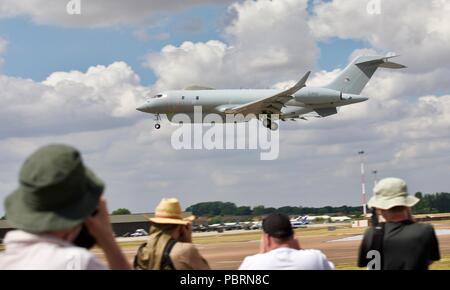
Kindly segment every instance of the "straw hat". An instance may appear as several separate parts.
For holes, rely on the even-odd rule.
[[[377,208],[387,210],[394,207],[399,206],[412,207],[419,202],[419,199],[413,196],[409,196],[406,183],[404,180],[397,178],[385,178],[378,182],[374,188],[374,196],[369,200],[368,205],[369,208]]]
[[[194,220],[195,216],[192,215],[183,219],[181,212],[182,213],[180,204],[177,198],[163,198],[159,204],[156,208],[155,212],[155,216],[149,219],[151,222],[161,224],[173,224],[186,225]]]

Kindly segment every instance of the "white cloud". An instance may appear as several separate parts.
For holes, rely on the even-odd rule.
[[[223,43],[219,41],[213,40],[206,43],[200,43],[184,42],[179,48],[171,45],[166,46],[158,53],[152,53],[147,56],[146,65],[150,67],[154,72],[158,79],[156,83],[157,90],[162,89],[179,89],[193,83],[200,81],[212,85],[221,82],[222,74],[224,63],[224,58],[229,48]]]
[[[165,121],[160,131],[152,130],[152,122],[143,115],[141,121],[118,127],[91,130],[80,127],[72,133],[67,133],[68,118],[53,119],[64,129],[34,136],[30,133],[25,137],[0,137],[0,183],[3,187],[2,197],[14,189],[18,168],[28,154],[40,146],[52,142],[71,144],[82,150],[86,162],[107,184],[106,194],[110,203],[110,208],[127,207],[135,211],[150,211],[163,196],[178,196],[185,207],[199,201],[223,200],[252,205],[263,204],[274,206],[293,205],[357,204],[359,200],[358,158],[356,152],[363,147],[368,154],[368,168],[378,168],[381,177],[392,175],[404,177],[409,181],[411,190],[445,190],[444,173],[450,163],[448,152],[450,121],[450,96],[428,96],[409,100],[402,92],[389,89],[390,72],[374,77],[377,81],[370,85],[372,91],[387,94],[388,98],[401,99],[399,106],[387,106],[375,109],[387,100],[378,93],[369,102],[340,111],[340,115],[325,119],[282,124],[280,154],[280,159],[269,163],[259,162],[259,154],[246,151],[174,151],[170,144],[170,135],[174,128]],[[47,85],[21,80],[25,91],[43,95],[46,86],[57,87],[62,82],[75,82],[92,87],[92,97],[105,94],[99,91],[110,89],[115,79],[129,87],[140,87],[133,73],[111,73],[109,67],[93,67],[85,73],[76,72],[52,74],[46,81]],[[335,72],[321,72],[311,79],[319,83]],[[408,82],[408,77],[397,77],[398,85],[403,87]],[[88,119],[99,112],[88,112],[83,116]],[[102,120],[113,120],[101,114]],[[42,123],[41,119],[36,117],[35,122]],[[24,128],[15,130],[23,134]],[[113,110],[113,105],[108,110],[110,115]],[[364,112],[355,115],[354,110]]]
[[[231,5],[229,11],[234,17],[224,31],[224,37],[227,43],[216,40],[196,43],[185,42],[178,47],[170,45],[163,48],[160,52],[150,53],[147,57],[145,64],[153,70],[158,79],[155,86],[157,90],[173,88],[180,88],[193,84],[201,84],[210,86],[235,88],[244,87],[270,87],[273,83],[295,77],[300,77],[305,70],[313,67],[318,52],[315,42],[310,33],[307,24],[306,0],[294,0],[272,1],[246,1]]]
[[[448,77],[450,73],[445,55],[432,69],[393,71],[384,70],[377,73],[363,92],[370,100],[364,103],[342,108],[338,115],[323,119],[312,119],[308,121],[281,123],[280,159],[269,162],[259,161],[259,152],[245,151],[174,151],[169,143],[173,127],[164,121],[162,130],[154,131],[147,115],[134,111],[148,90],[141,86],[138,75],[125,63],[117,62],[107,66],[93,66],[86,71],[54,72],[43,83],[0,75],[0,122],[5,125],[0,132],[0,197],[14,189],[18,168],[28,154],[40,146],[52,142],[68,143],[80,148],[86,161],[107,183],[107,195],[111,208],[127,207],[134,211],[151,211],[163,195],[179,197],[184,207],[196,202],[211,200],[233,201],[243,205],[265,204],[272,206],[292,205],[359,204],[360,198],[358,149],[367,151],[367,169],[379,169],[380,177],[397,176],[407,179],[411,191],[448,191],[448,173],[450,169],[450,102]],[[187,41],[178,46],[166,46],[159,52],[148,55],[146,62],[158,78],[154,89],[179,88],[192,83],[234,88],[242,86],[286,88],[294,83],[306,70],[312,69],[318,55],[315,40],[310,34],[305,0],[284,0],[280,1],[247,1],[230,6],[230,23],[224,30],[222,41],[215,40],[194,43]],[[355,51],[348,58],[361,54],[395,50],[403,55],[398,61],[412,67],[427,57],[435,64],[434,47],[438,41],[427,36],[431,43],[419,41],[423,35],[418,31],[418,42],[412,40],[403,22],[386,17],[386,37],[376,29],[385,30],[385,24],[376,25],[357,13],[364,6],[349,0],[350,5],[339,1],[317,4],[315,17],[311,23],[316,36],[366,39],[373,47]],[[322,86],[336,77],[342,70],[313,72],[308,86]],[[25,12],[24,7],[14,13],[31,15],[36,22],[72,24],[45,12]],[[125,11],[125,18],[85,21],[85,25],[107,25],[125,23],[133,12]],[[423,50],[424,54],[415,59],[402,51],[406,46],[414,52]],[[408,6],[399,18],[408,19],[414,15]],[[419,21],[423,24],[431,21],[427,10]],[[389,16],[393,4],[382,2]],[[14,2],[0,1],[0,11],[5,11],[5,5]],[[337,22],[329,15],[331,6],[335,10]],[[397,37],[407,42],[403,45],[389,37]],[[438,33],[444,44],[447,36]],[[368,29],[366,34],[360,32],[360,27]],[[31,7],[40,1],[29,1]],[[350,18],[353,28],[344,20]],[[426,5],[414,2],[415,7]],[[317,18],[324,22],[318,26]],[[353,15],[350,6],[357,10]],[[436,49],[438,56],[443,50]],[[445,21],[437,17],[436,22]],[[447,28],[435,27],[440,31]],[[418,29],[415,24],[410,29]]]
[[[437,140],[433,142],[412,142],[409,144],[404,144],[396,153],[392,162],[395,164],[403,165],[404,167],[411,168],[411,167],[432,166],[440,159],[446,154],[450,151],[450,140]],[[427,159],[422,157],[427,156]],[[416,162],[419,160],[421,162]]]
[[[391,51],[401,54],[411,71],[420,72],[432,70],[438,67],[448,66],[450,62],[450,55],[447,50],[450,45],[450,19],[448,15],[450,11],[450,1],[431,1],[413,0],[381,1],[381,14],[368,13],[367,6],[373,1],[348,0],[321,1],[315,1],[314,10],[314,16],[310,21],[310,26],[315,36],[324,39],[335,37],[368,41],[376,50]]]
[[[135,109],[142,101],[147,90],[139,85],[139,78],[128,65],[122,62],[116,62],[106,67],[102,66],[91,67],[85,73],[77,71],[65,72],[56,72],[52,74],[44,81],[40,83],[29,80],[0,75],[0,87],[2,91],[0,98],[1,113],[0,122],[4,124],[11,124],[0,132],[0,136],[36,135],[37,134],[86,130],[93,130],[128,124],[138,115]]]
[[[74,27],[102,27],[118,25],[133,25],[140,24],[144,22],[158,22],[157,18],[152,19],[151,16],[156,16],[160,13],[177,11],[183,9],[202,4],[222,4],[231,2],[231,0],[217,0],[213,1],[203,0],[177,1],[153,0],[130,0],[126,1],[118,0],[78,0],[81,4],[81,14],[77,15],[68,15],[66,7],[70,0],[29,0],[25,1],[9,0],[0,0],[0,17],[9,17],[26,16],[31,18],[34,23],[41,24],[50,24]]]
[[[449,131],[450,133],[450,96],[446,95],[447,96],[427,96],[419,98],[417,102],[407,104],[406,107],[404,102],[403,105],[407,113],[400,119],[389,120],[379,125],[377,129],[387,138],[394,136],[400,140],[407,140],[411,141],[420,140],[428,141],[431,143],[435,141],[450,140]]]
[[[366,48],[362,48],[364,49],[357,49],[352,52],[348,59],[348,62],[350,62],[357,58],[357,57],[371,55],[383,55],[382,53],[375,51],[377,50]]]
[[[239,184],[240,180],[239,176],[238,176],[237,172],[233,171],[233,172],[221,170],[214,170],[210,175],[211,178],[215,185],[219,187],[235,186]]]
[[[312,76],[308,79],[307,84],[308,87],[319,87],[324,86],[328,84],[333,80],[340,74],[342,70],[340,69],[335,69],[335,70],[328,72],[330,71],[324,71],[313,72]],[[297,81],[298,83],[298,79],[296,80],[285,81],[279,82],[277,83],[272,86],[272,88],[277,89],[288,89],[288,88],[293,86]]]

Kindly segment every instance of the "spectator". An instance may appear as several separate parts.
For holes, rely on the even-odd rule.
[[[438,242],[433,226],[429,224],[416,223],[412,218],[411,207],[418,203],[420,199],[408,195],[407,185],[403,180],[396,178],[387,178],[378,182],[374,189],[374,196],[368,201],[368,206],[375,209],[375,217],[381,215],[385,221],[384,223],[375,224],[366,231],[359,251],[358,264],[359,267],[364,267],[369,265],[371,269],[396,270],[426,270],[433,261],[438,261],[440,257]],[[378,251],[378,255],[374,255],[372,250]],[[374,258],[379,257],[378,261]]]
[[[241,270],[332,270],[334,266],[320,250],[302,250],[299,243],[295,236],[288,216],[278,213],[272,213],[263,220],[262,225],[263,232],[260,244],[260,253],[253,256],[246,257],[239,268]]]
[[[102,181],[97,178],[91,170],[84,166],[79,152],[74,148],[63,145],[50,145],[39,149],[26,160],[19,173],[19,188],[5,199],[5,206],[8,222],[18,229],[7,233],[4,242],[6,251],[0,255],[0,269],[75,269],[88,270],[105,268],[87,248],[92,246],[95,241],[104,252],[111,269],[131,269],[129,264],[115,241],[106,206],[105,200],[101,197],[104,187]],[[76,246],[77,243],[86,247]]]
[[[144,270],[208,270],[210,268],[206,260],[202,257],[197,249],[192,243],[192,227],[191,222],[196,218],[192,216],[183,219],[181,213],[181,207],[179,201],[173,197],[169,199],[162,199],[155,211],[155,217],[150,218],[151,226],[150,224],[149,238],[147,242],[141,245],[135,258],[134,268]]]

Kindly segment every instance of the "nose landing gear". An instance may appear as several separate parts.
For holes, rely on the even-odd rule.
[[[155,120],[156,124],[154,125],[155,129],[159,130],[161,127],[160,122],[161,118],[159,114],[156,114],[155,116]]]

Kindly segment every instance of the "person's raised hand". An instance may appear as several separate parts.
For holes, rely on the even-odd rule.
[[[193,224],[189,223],[186,225],[182,225],[182,232],[180,236],[180,241],[183,242],[188,243],[192,243],[192,225]]]
[[[109,215],[107,209],[105,197],[101,197],[98,205],[96,214],[88,218],[85,222],[87,228],[89,232],[95,239],[98,245],[102,248],[113,241],[114,241],[114,236],[112,226],[110,222]]]
[[[101,197],[98,204],[96,213],[85,221],[86,226],[90,234],[94,237],[96,241],[98,246],[104,251],[106,258],[111,269],[116,269],[127,270],[131,269],[131,266],[117,243],[115,239],[106,204],[106,200],[102,197]]]

